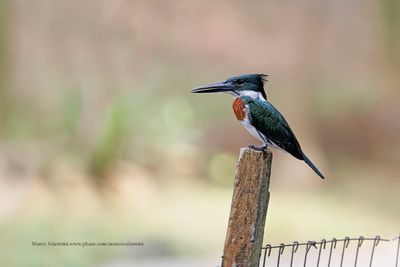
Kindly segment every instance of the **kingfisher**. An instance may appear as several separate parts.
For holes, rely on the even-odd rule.
[[[302,160],[312,168],[318,176],[324,179],[323,175],[305,154],[302,149],[296,137],[283,116],[268,100],[264,89],[264,85],[267,80],[268,75],[264,74],[245,74],[229,78],[225,81],[211,84],[195,88],[190,91],[193,93],[212,93],[223,92],[232,95],[234,99],[232,106],[235,116],[247,130],[249,133],[262,142],[262,146],[258,147],[251,145],[248,147],[261,151],[265,151],[269,147],[275,148],[287,152],[299,160]]]

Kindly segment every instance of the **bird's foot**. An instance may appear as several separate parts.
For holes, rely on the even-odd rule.
[[[266,156],[267,152],[268,145],[264,145],[260,147],[255,146],[253,145],[249,145],[248,148],[250,148],[254,150],[263,152]]]

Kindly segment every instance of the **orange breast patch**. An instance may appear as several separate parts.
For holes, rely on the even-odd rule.
[[[245,105],[243,100],[239,97],[237,98],[235,98],[232,105],[233,110],[238,120],[241,121],[245,119]]]

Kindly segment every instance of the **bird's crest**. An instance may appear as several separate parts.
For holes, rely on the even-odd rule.
[[[260,91],[264,98],[267,99],[267,97],[265,91],[264,85],[268,82],[268,75],[266,74],[256,74],[259,78],[261,82],[261,89]]]

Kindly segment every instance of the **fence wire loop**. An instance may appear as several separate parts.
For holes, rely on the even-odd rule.
[[[296,253],[299,246],[299,242],[295,241],[294,241],[292,245],[291,255],[290,266],[291,267],[293,266],[293,263],[294,253]]]
[[[350,241],[350,237],[346,236],[344,242],[345,249],[346,248],[348,248]]]
[[[326,248],[326,243],[327,243],[325,239],[322,239],[321,242],[321,246],[323,246],[324,251]]]
[[[333,238],[332,241],[333,248],[336,249],[337,241],[337,239],[335,238]]]
[[[342,267],[343,266],[345,251],[347,249],[350,242],[350,239],[347,235],[344,240],[343,245],[341,256],[341,258],[340,267]]]
[[[283,243],[281,243],[279,247],[279,254],[283,254],[284,250],[286,245]]]
[[[266,247],[266,253],[269,258],[271,254],[272,246],[268,244]]]
[[[285,246],[284,242],[283,244],[282,242],[279,246],[278,256],[277,261],[277,265],[275,266],[279,267],[280,265],[280,260],[281,256],[283,253]]]
[[[307,259],[309,251],[313,245],[314,247],[316,242],[314,241],[308,241],[306,244],[306,250],[304,260],[304,265],[302,266],[306,267],[307,263]]]
[[[354,266],[355,267],[357,266],[358,258],[359,250],[363,243],[364,239],[363,235],[362,237],[361,235],[358,239],[357,249],[356,252]]]
[[[375,238],[374,242],[374,246],[377,246],[379,243],[381,239],[381,238],[378,234]]]
[[[293,244],[294,249],[294,253],[296,253],[299,247],[299,242],[298,241],[294,241]]]
[[[365,237],[361,236],[359,238],[358,244],[358,248],[361,247],[364,240],[364,238]]]
[[[319,251],[318,252],[317,267],[319,267],[320,259],[321,257],[322,247],[325,251],[326,247],[326,240],[324,239],[322,239],[320,243]]]
[[[379,243],[379,242],[381,239],[379,235],[377,235],[374,240],[371,253],[370,262],[369,266],[372,267],[373,260],[375,249]]]

